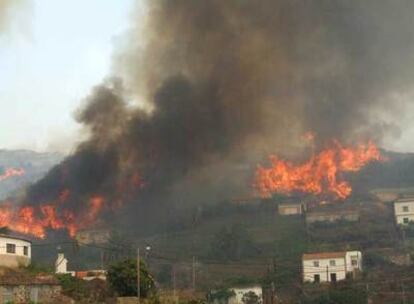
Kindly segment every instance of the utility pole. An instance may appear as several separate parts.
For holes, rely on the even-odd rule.
[[[138,303],[140,303],[140,250],[138,247],[137,252],[137,293]]]
[[[196,259],[195,261],[195,256],[193,256],[192,259],[192,289],[194,294],[195,291],[196,277],[195,265]]]
[[[404,284],[401,280],[401,286],[402,294],[401,292],[402,298],[402,304],[406,304],[405,289]]]

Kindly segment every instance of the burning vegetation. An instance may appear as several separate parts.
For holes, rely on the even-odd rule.
[[[327,148],[312,156],[306,162],[297,165],[291,162],[281,159],[275,155],[270,156],[270,167],[259,166],[256,172],[255,181],[255,187],[263,197],[269,197],[274,193],[283,193],[288,194],[297,191],[313,194],[331,194],[343,200],[350,195],[352,191],[351,185],[347,182],[341,179],[342,174],[348,172],[356,172],[370,162],[383,160],[377,147],[371,141],[367,144],[361,144],[355,147],[344,147],[338,141],[334,141],[331,147]]]
[[[47,229],[67,229],[72,236],[78,228],[100,221],[115,222],[114,211],[125,209],[120,222],[146,227],[165,218],[178,218],[177,213],[201,203],[220,201],[235,195],[247,195],[245,186],[251,183],[252,171],[248,169],[272,151],[280,155],[296,156],[298,139],[306,130],[312,130],[305,137],[319,152],[300,165],[272,156],[270,167],[260,166],[256,173],[255,187],[264,197],[276,192],[300,191],[315,194],[328,193],[340,198],[347,197],[353,191],[342,175],[348,172],[355,172],[371,161],[382,159],[376,146],[398,127],[377,113],[390,114],[387,98],[397,86],[400,90],[412,89],[414,46],[410,24],[414,3],[393,6],[375,1],[322,1],[305,3],[299,0],[227,1],[172,1],[148,1],[148,15],[143,29],[141,17],[133,20],[123,45],[114,56],[114,73],[103,83],[93,88],[75,117],[89,135],[67,159],[53,169],[42,179],[27,189],[26,196],[3,204],[0,214],[1,223],[15,230],[44,237]],[[355,147],[342,146],[341,142],[354,143],[367,139],[372,141]],[[404,45],[408,51],[404,55],[394,50],[393,45]],[[396,18],[385,18],[394,10]]]
[[[21,168],[6,168],[4,172],[1,174],[0,175],[0,181],[6,180],[6,179],[17,176],[21,176],[25,174],[25,170]]]

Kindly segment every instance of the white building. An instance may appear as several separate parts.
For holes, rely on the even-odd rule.
[[[299,215],[305,212],[305,206],[303,203],[299,202],[292,202],[290,203],[280,203],[278,206],[278,213],[281,215]]]
[[[414,198],[402,198],[404,199],[399,199],[394,202],[394,209],[395,219],[397,224],[405,225],[412,221],[414,222]]]
[[[228,304],[244,304],[243,300],[243,296],[247,293],[252,292],[257,295],[259,299],[259,303],[263,303],[263,300],[262,287],[258,285],[254,286],[242,287],[238,287],[230,288],[230,290],[234,292],[235,295],[228,300]]]
[[[360,251],[349,251],[345,252],[332,252],[316,253],[304,254],[302,258],[303,272],[303,282],[334,282],[344,280],[348,274],[353,274],[357,271],[362,270],[362,255]]]
[[[18,237],[0,234],[0,267],[17,268],[23,266],[29,266],[31,259],[31,241]]]
[[[60,274],[64,274],[68,273],[67,270],[67,265],[68,261],[65,257],[63,253],[58,253],[58,255],[57,259],[55,263],[55,273]]]

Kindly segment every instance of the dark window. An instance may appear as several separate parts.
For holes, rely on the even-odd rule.
[[[26,256],[28,256],[28,247],[27,246],[23,246],[23,254]]]
[[[6,252],[9,253],[14,253],[12,254],[16,253],[16,246],[15,244],[11,244],[7,243],[6,246]]]
[[[409,211],[409,207],[407,206],[403,206],[403,212],[408,212]]]
[[[336,266],[336,261],[334,260],[330,260],[329,264],[331,265],[329,266]]]
[[[319,267],[319,261],[314,261],[313,263],[314,267]]]
[[[337,273],[331,273],[330,276],[330,281],[332,282],[336,282],[337,281],[336,274]]]
[[[408,224],[409,222],[409,218],[403,218],[403,223]]]
[[[315,274],[314,277],[314,282],[319,283],[320,281],[320,275],[319,274]]]

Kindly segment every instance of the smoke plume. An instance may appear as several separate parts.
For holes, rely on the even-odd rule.
[[[175,207],[189,202],[197,203],[250,193],[251,166],[270,152],[294,153],[300,145],[300,136],[306,132],[314,132],[320,147],[334,138],[351,144],[369,138],[379,143],[389,130],[395,133],[396,126],[380,119],[379,113],[391,113],[400,106],[387,102],[389,95],[410,90],[414,76],[414,22],[412,17],[414,2],[410,1],[275,0],[250,1],[238,0],[189,1],[185,0],[148,0],[148,14],[144,30],[140,25],[143,19],[135,20],[125,39],[126,44],[116,55],[116,76],[94,88],[77,115],[78,120],[90,134],[90,138],[79,146],[76,152],[29,190],[27,200],[31,202],[43,202],[52,199],[67,188],[79,198],[72,202],[74,210],[82,210],[83,197],[98,194],[109,196],[110,202],[131,201],[129,216],[149,222],[152,214],[168,217]]]

